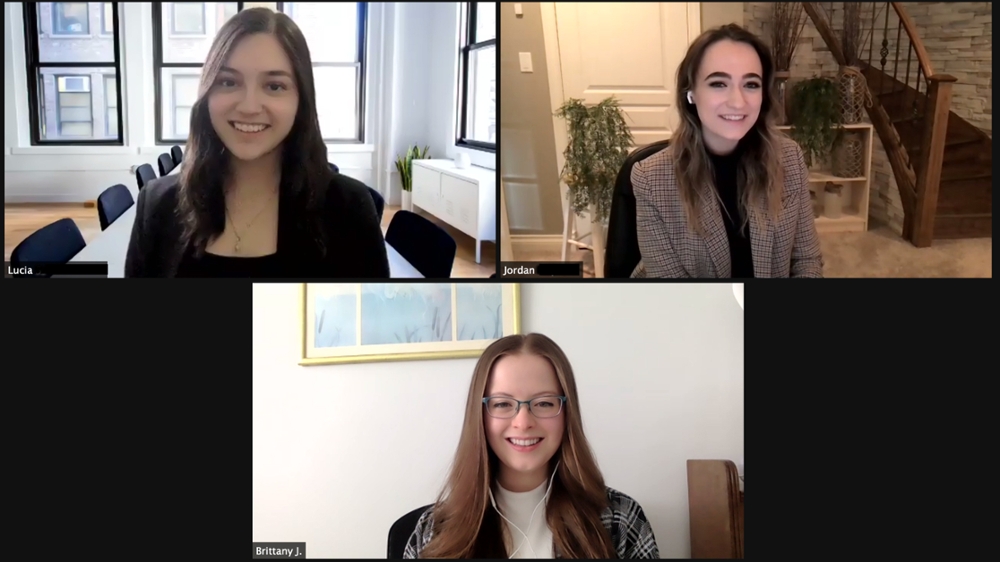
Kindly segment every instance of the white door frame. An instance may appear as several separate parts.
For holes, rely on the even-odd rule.
[[[554,113],[565,101],[559,49],[555,2],[541,2],[540,4],[550,96],[550,113]],[[574,231],[583,232],[583,236],[590,232],[590,221],[573,220],[575,224],[571,227],[565,217],[579,218],[570,212],[567,194],[568,188],[561,179],[561,173],[565,163],[564,152],[568,143],[568,134],[566,123],[561,119],[553,115],[552,119],[556,148],[557,177],[560,177],[559,185],[564,221],[564,233]],[[693,40],[701,33],[701,24],[700,3],[686,2],[688,36]],[[566,244],[561,251],[565,252]]]

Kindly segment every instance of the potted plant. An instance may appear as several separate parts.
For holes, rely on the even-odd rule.
[[[614,187],[617,176],[632,147],[633,138],[616,99],[612,96],[593,106],[586,106],[581,99],[569,99],[556,111],[555,115],[566,120],[568,127],[568,143],[564,152],[565,163],[560,177],[569,189],[569,200],[571,207],[579,217],[587,210],[594,228],[600,228],[609,216]]]
[[[792,90],[789,108],[790,135],[802,148],[807,165],[812,166],[814,159],[819,162],[826,162],[840,130],[841,118],[839,90],[835,82],[827,78],[815,77],[795,84]]]
[[[395,163],[398,172],[400,176],[402,191],[402,210],[412,211],[412,161],[416,159],[429,159],[429,146],[425,146],[422,152],[418,146],[415,145],[408,148],[403,156],[397,156]]]
[[[802,3],[798,2],[772,2],[771,7],[770,32],[771,48],[775,66],[775,97],[777,101],[776,114],[777,125],[784,125],[788,122],[785,108],[788,102],[786,88],[787,82],[790,77],[791,63],[802,31],[806,21],[806,16]]]

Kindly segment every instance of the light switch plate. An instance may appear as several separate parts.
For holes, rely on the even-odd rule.
[[[515,15],[518,16],[523,16],[523,12],[522,3],[515,3],[514,6]]]
[[[532,65],[531,52],[520,52],[519,54],[520,68],[521,72],[528,73],[533,72]]]

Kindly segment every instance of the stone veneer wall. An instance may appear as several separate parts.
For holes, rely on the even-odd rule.
[[[987,2],[904,2],[904,8],[914,22],[930,58],[934,72],[951,74],[959,80],[953,87],[952,111],[992,136],[992,39],[991,4]],[[869,211],[870,219],[886,224],[899,235],[902,231],[903,213],[898,188],[881,141],[876,133],[872,162],[873,173]],[[838,67],[825,43],[808,18],[792,63],[792,81],[817,76],[836,77]],[[747,28],[769,42],[770,2],[744,2],[744,21]],[[877,60],[884,24],[886,2],[876,6],[878,24],[874,39],[875,53],[872,57],[873,63]],[[889,59],[895,59],[895,43],[897,20],[894,12],[889,15]],[[833,8],[833,27],[838,30],[843,15],[839,3],[823,3],[824,9]],[[905,65],[907,42],[903,31],[901,58]],[[913,85],[915,71],[911,70],[909,84]],[[865,3],[867,12],[871,10],[872,3]],[[904,72],[900,71],[897,76],[901,80]]]

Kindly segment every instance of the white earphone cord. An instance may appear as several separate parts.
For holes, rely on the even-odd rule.
[[[537,555],[533,549],[527,534],[502,514],[496,505],[491,487],[489,491],[491,503],[499,515],[509,524],[521,534],[524,538],[517,548],[507,558],[512,558],[526,542],[534,557],[537,558]],[[561,461],[558,461],[550,479],[550,482],[542,499],[535,507],[529,519],[528,526],[528,531],[530,531],[534,516],[538,508],[545,502],[553,484],[555,475]]]

